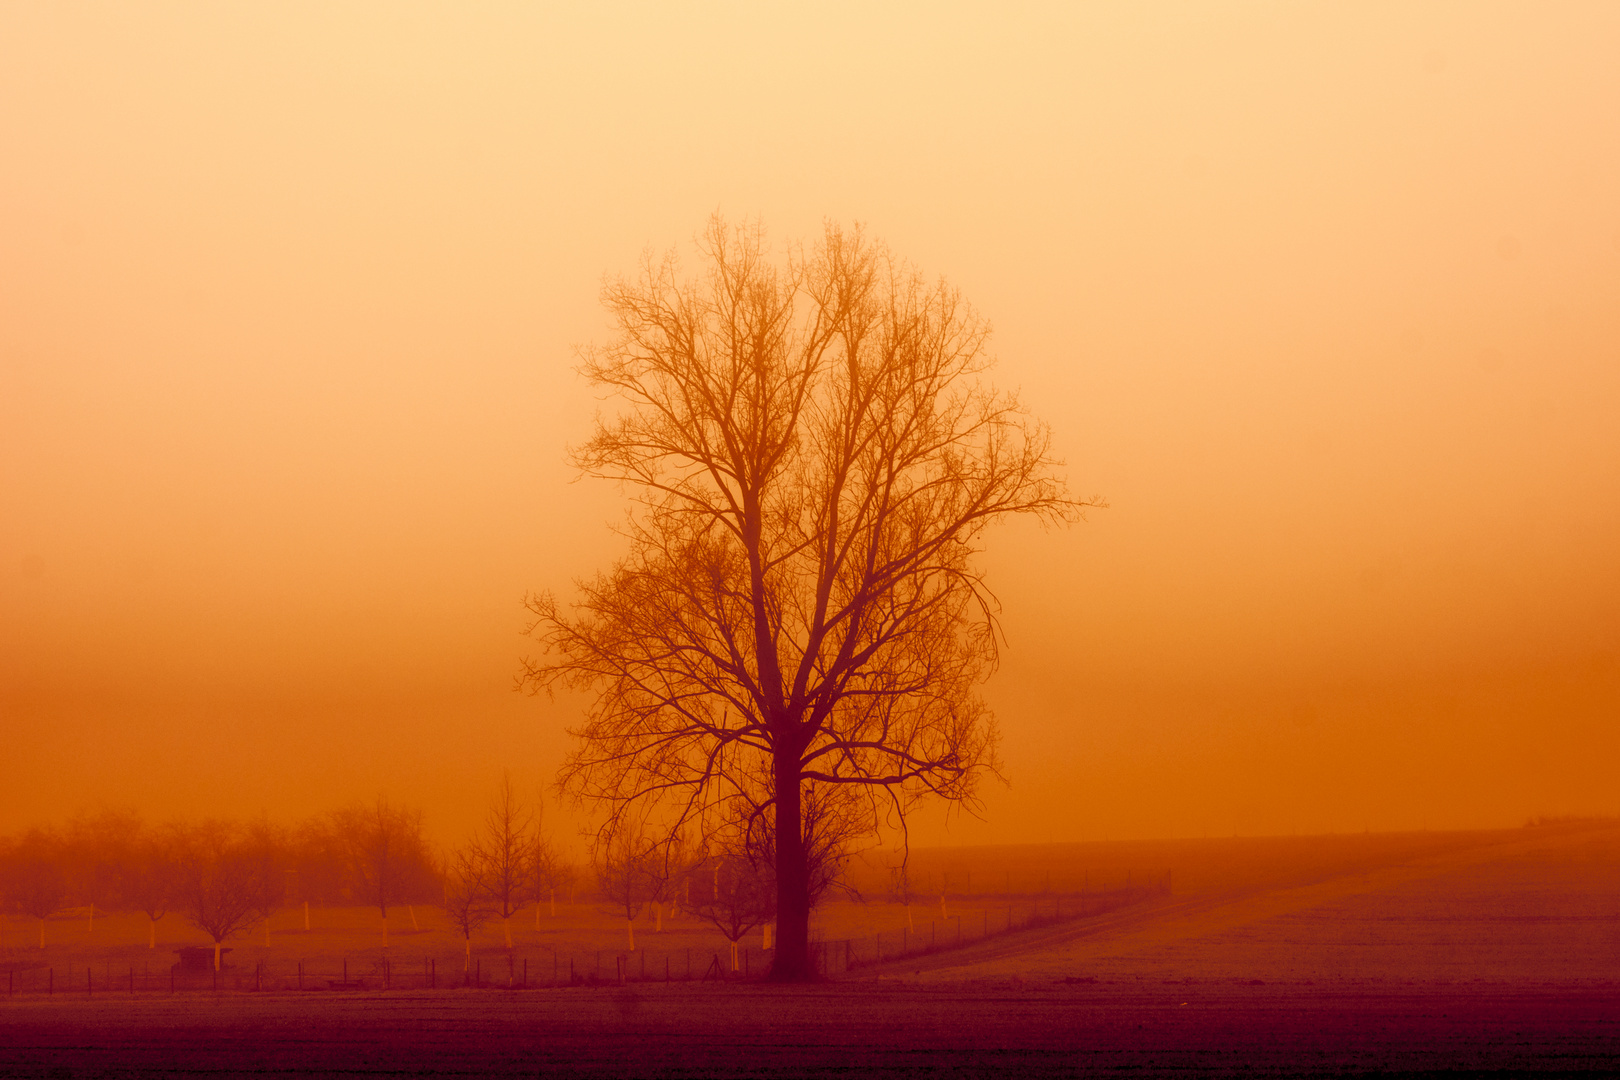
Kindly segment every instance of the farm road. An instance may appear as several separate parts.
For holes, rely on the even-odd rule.
[[[1620,982],[1620,829],[1527,830],[1511,839],[1373,866],[1302,885],[1237,890],[1186,898],[1168,898],[1089,919],[995,937],[966,948],[863,968],[860,974],[929,984],[1020,978],[1038,982],[1067,977],[1364,981]]]

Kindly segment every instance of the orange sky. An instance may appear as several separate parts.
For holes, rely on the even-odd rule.
[[[560,760],[574,703],[512,694],[524,594],[603,566],[620,500],[610,486],[574,482],[562,458],[599,405],[572,370],[571,345],[605,337],[600,278],[694,235],[712,210],[760,218],[783,240],[854,221],[962,291],[996,325],[997,381],[1019,388],[1055,429],[1075,489],[1113,504],[1072,531],[1003,530],[988,556],[1011,645],[987,694],[1002,718],[1010,788],[988,791],[985,821],[922,822],[926,843],[1516,824],[1532,813],[1620,812],[1620,56],[1620,8],[1613,5],[1057,5],[992,16],[976,6],[641,7],[561,16],[525,5],[265,4],[0,7],[0,750],[5,762],[0,831],[109,801],[172,813],[307,813],[380,790],[421,803],[444,835],[464,829],[504,766],[537,785]]]

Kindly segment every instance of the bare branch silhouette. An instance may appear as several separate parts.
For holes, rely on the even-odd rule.
[[[716,218],[702,240],[705,277],[685,281],[674,257],[645,263],[638,279],[607,284],[603,298],[619,329],[609,346],[583,352],[583,374],[627,404],[573,455],[583,473],[624,483],[636,500],[624,529],[631,549],[610,571],[582,583],[571,607],[544,593],[527,600],[545,657],[525,662],[521,682],[535,691],[560,685],[595,693],[561,780],[567,789],[606,808],[609,831],[624,817],[658,815],[671,834],[693,824],[705,837],[722,824],[764,817],[773,834],[779,937],[773,977],[808,978],[809,871],[803,784],[865,788],[860,830],[869,833],[929,795],[973,805],[978,780],[997,769],[995,721],[974,691],[997,662],[998,604],[973,561],[989,523],[1015,514],[1066,523],[1097,502],[1072,499],[1058,477],[1048,431],[1010,395],[983,384],[988,326],[944,283],[931,283],[860,234],[830,226],[812,251],[793,250],[783,267],[769,262],[759,227],[730,228]]]

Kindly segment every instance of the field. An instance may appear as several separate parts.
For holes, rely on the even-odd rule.
[[[1177,887],[1092,917],[1058,921],[919,956],[871,964],[812,987],[779,988],[756,982],[631,982],[543,989],[372,989],[352,992],[20,993],[0,1004],[0,1075],[198,1075],[202,1074],[735,1075],[871,1074],[1068,1075],[1076,1072],[1220,1075],[1491,1071],[1521,1075],[1613,1072],[1620,1064],[1620,827],[1574,823],[1502,832],[1203,841],[1115,848],[1111,862],[1094,846],[919,854],[919,861],[971,863],[975,882],[1024,866],[1044,884],[1043,863],[1053,866],[1053,892],[1023,898],[1051,903],[1072,863],[1168,868]],[[266,959],[291,954],[302,937],[310,955],[371,957],[363,922],[344,928],[330,912],[331,929],[272,928]],[[519,954],[538,955],[547,940],[614,934],[606,917],[581,905],[573,925],[560,905],[556,928],[513,927]],[[824,912],[823,935],[905,923],[903,906],[873,901]],[[453,938],[417,910],[420,934],[392,933],[390,952],[456,957]],[[718,934],[668,924],[653,948],[714,948]],[[946,898],[947,907],[989,912],[1005,898],[968,889]],[[505,956],[496,931],[479,940],[480,956]]]
[[[154,946],[146,916],[121,912],[90,917],[87,910],[64,911],[46,922],[44,948],[40,948],[38,921],[7,920],[0,958],[0,993],[142,993],[193,990],[311,990],[339,984],[345,989],[428,989],[467,984],[510,988],[603,982],[702,979],[717,962],[731,975],[730,944],[711,923],[686,913],[648,911],[635,920],[633,940],[625,921],[598,904],[560,902],[553,916],[549,903],[512,917],[510,951],[499,921],[480,928],[468,946],[440,910],[422,905],[391,912],[386,940],[376,909],[312,907],[307,931],[302,908],[283,910],[253,931],[228,940],[222,972],[175,970],[177,948],[212,948],[211,939],[172,914],[159,922]],[[827,949],[832,971],[842,971],[850,955],[869,961],[881,955],[924,952],[1005,933],[1009,929],[1139,900],[1144,892],[1112,889],[1080,893],[930,898],[911,903],[833,900],[816,911],[812,937],[838,945]],[[738,943],[737,975],[759,975],[770,960],[762,927]]]

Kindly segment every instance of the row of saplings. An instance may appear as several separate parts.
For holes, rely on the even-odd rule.
[[[0,841],[0,904],[6,912],[38,920],[38,947],[46,947],[46,921],[70,905],[87,909],[91,930],[98,911],[141,911],[149,921],[148,946],[155,949],[157,923],[173,911],[212,939],[216,971],[224,942],[251,931],[288,903],[368,903],[378,907],[386,946],[389,909],[421,903],[441,906],[462,938],[469,959],[473,933],[498,918],[511,949],[510,919],[523,907],[555,902],[556,893],[589,886],[626,920],[627,944],[634,951],[634,919],[651,906],[660,926],[666,905],[712,922],[731,943],[774,918],[775,888],[769,867],[741,856],[698,852],[675,858],[668,850],[629,839],[601,847],[586,872],[562,862],[541,833],[538,800],[532,810],[521,802],[509,780],[504,781],[480,830],[459,847],[436,853],[423,836],[421,811],[379,799],[284,827],[262,819],[244,823],[221,820],[147,827],[135,813],[110,811],[72,821],[65,832],[37,829]]]

